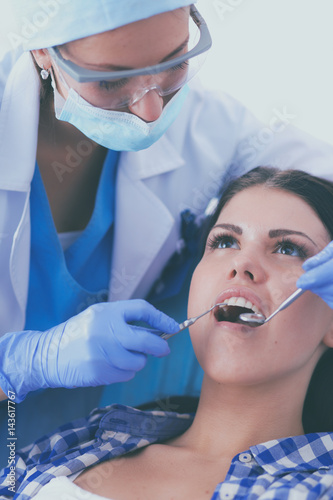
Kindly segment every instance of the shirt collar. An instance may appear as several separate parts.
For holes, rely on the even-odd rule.
[[[327,469],[332,468],[333,458],[333,433],[314,433],[304,435],[289,437],[277,440],[273,440],[253,446],[250,449],[253,456],[259,465],[267,472],[272,475],[282,475],[292,471],[306,472],[321,469]]]
[[[95,436],[107,441],[112,434],[113,439],[117,433],[124,434],[128,434],[134,437],[142,437],[147,439],[149,443],[156,441],[162,441],[181,434],[186,431],[193,421],[193,415],[189,414],[181,414],[173,412],[163,411],[144,411],[118,404],[114,404],[108,412],[100,419],[99,429]],[[115,427],[117,430],[116,434],[114,431]]]

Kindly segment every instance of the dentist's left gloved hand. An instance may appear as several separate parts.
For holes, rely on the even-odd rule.
[[[318,295],[333,309],[333,241],[331,241],[323,250],[316,255],[305,261],[302,267],[305,272],[297,281],[297,286],[305,290],[309,290]]]
[[[4,393],[8,395],[10,390],[16,394],[16,402],[21,402],[28,393],[39,389],[60,387],[69,388],[103,385],[130,380],[140,370],[145,366],[148,354],[159,357],[169,354],[170,350],[166,341],[143,327],[139,328],[131,325],[135,322],[144,322],[162,332],[173,333],[179,330],[178,323],[142,299],[94,304],[84,311],[63,323],[43,332],[35,331],[26,331],[9,333],[0,338],[0,385]]]

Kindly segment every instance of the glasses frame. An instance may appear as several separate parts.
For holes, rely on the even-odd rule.
[[[67,59],[63,58],[57,46],[48,48],[49,53],[59,67],[65,71],[70,76],[79,83],[85,83],[106,80],[111,81],[123,78],[129,78],[144,75],[158,74],[201,54],[209,50],[212,44],[212,39],[206,23],[203,18],[195,7],[191,4],[190,11],[190,15],[193,20],[199,29],[200,33],[200,37],[195,47],[185,54],[176,57],[168,61],[151,66],[136,69],[116,71],[110,71],[106,72],[93,70],[82,67]]]

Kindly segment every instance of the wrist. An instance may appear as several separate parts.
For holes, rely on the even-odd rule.
[[[4,401],[4,400],[8,399],[8,395],[11,390],[12,392],[12,388],[7,380],[4,376],[4,375],[0,373],[0,401]]]
[[[38,389],[47,387],[39,371],[39,364],[37,358],[40,350],[39,343],[40,337],[44,332],[32,331],[23,331],[5,334],[0,340],[0,350],[1,354],[0,359],[1,370],[0,385],[4,394],[15,393],[15,401],[19,403],[23,401],[28,393]]]

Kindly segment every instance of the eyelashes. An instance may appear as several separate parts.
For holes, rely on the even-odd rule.
[[[170,71],[176,71],[183,70],[183,71],[187,69],[187,66],[189,66],[189,62],[187,61],[185,61],[183,62],[171,67],[169,70]]]
[[[217,249],[221,249],[232,248],[232,246],[236,246],[239,247],[238,240],[230,234],[215,234],[207,239],[207,247],[212,250]]]
[[[309,252],[306,246],[306,245],[298,243],[289,238],[285,238],[280,241],[277,242],[276,249],[276,253],[280,253],[284,255],[291,256],[295,256],[299,257],[304,260],[309,256]]]
[[[117,90],[121,88],[125,87],[128,82],[128,79],[124,78],[123,79],[112,81],[100,81],[99,83],[99,87],[100,89],[104,89],[108,91],[111,90]]]
[[[272,253],[280,254],[289,257],[296,257],[305,260],[310,256],[310,252],[306,245],[302,243],[300,243],[289,237],[287,237],[273,242]],[[240,250],[241,248],[240,242],[232,234],[226,233],[221,234],[214,234],[208,238],[206,246],[210,250],[218,250],[233,249]]]

